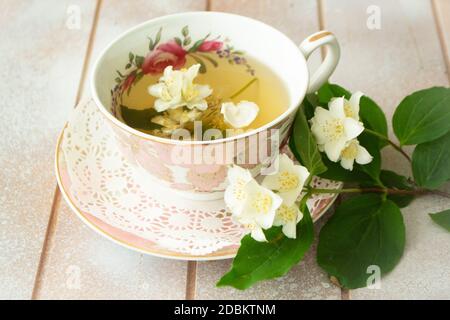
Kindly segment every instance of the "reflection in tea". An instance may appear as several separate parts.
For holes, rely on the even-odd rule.
[[[186,56],[186,62],[183,67],[176,70],[171,66],[166,67],[162,73],[145,75],[121,96],[120,116],[126,124],[143,132],[162,137],[169,138],[180,129],[184,129],[193,134],[195,125],[201,123],[202,130],[215,129],[219,130],[223,137],[234,135],[258,128],[274,120],[287,110],[289,98],[286,90],[282,82],[273,71],[253,58],[247,56],[239,59],[245,59],[246,68],[238,64],[232,59],[216,59],[216,55],[211,53],[202,53],[202,64],[194,53]],[[206,69],[204,62],[211,64]]]

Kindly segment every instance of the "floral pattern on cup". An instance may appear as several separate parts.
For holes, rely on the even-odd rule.
[[[117,71],[116,85],[112,92],[120,91],[121,95],[124,91],[128,93],[131,89],[143,76],[148,74],[155,75],[162,74],[165,68],[170,65],[175,69],[180,69],[185,66],[187,56],[192,57],[195,61],[201,65],[200,72],[205,73],[208,67],[217,67],[218,64],[216,59],[226,59],[230,64],[246,66],[247,71],[253,76],[255,73],[254,69],[248,64],[243,51],[234,49],[229,43],[229,39],[221,40],[221,35],[213,39],[209,39],[210,35],[209,33],[202,38],[193,40],[190,35],[189,26],[184,26],[181,31],[181,35],[172,38],[168,40],[162,41],[163,28],[160,28],[154,37],[149,37],[149,52],[144,56],[129,52],[128,62],[125,66],[125,72]]]
[[[187,175],[187,179],[194,187],[196,191],[203,192],[208,191],[218,187],[225,181],[227,174],[227,167],[222,165],[205,165],[201,166],[194,166],[188,171]]]
[[[182,48],[176,41],[172,40],[165,43],[161,44],[153,51],[148,54],[145,58],[141,68],[144,74],[158,74],[162,73],[167,66],[172,65],[174,69],[179,69],[185,65],[186,61],[186,57],[187,51]]]

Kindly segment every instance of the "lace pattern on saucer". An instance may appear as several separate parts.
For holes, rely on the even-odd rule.
[[[114,227],[150,241],[160,248],[186,254],[205,255],[225,247],[239,244],[244,232],[241,226],[233,221],[230,215],[224,208],[223,200],[201,202],[182,199],[152,181],[142,169],[131,164],[122,154],[116,143],[112,130],[107,124],[92,100],[86,103],[79,104],[73,113],[64,131],[61,147],[64,158],[66,171],[70,179],[68,192],[75,205],[80,209]],[[322,194],[314,196],[307,202],[315,219],[331,201],[333,194]],[[335,189],[341,187],[341,183],[322,179],[314,178],[313,183],[314,187]]]

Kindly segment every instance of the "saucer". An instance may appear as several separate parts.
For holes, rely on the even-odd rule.
[[[216,260],[234,257],[245,232],[241,225],[233,221],[231,215],[226,209],[223,199],[207,201],[189,200],[159,184],[143,169],[130,164],[120,152],[111,129],[92,100],[88,100],[78,105],[63,130],[57,142],[55,163],[57,180],[62,194],[73,211],[89,226],[100,234],[121,245],[139,252],[161,257],[184,260]],[[307,203],[314,221],[318,220],[336,199],[337,194],[318,194],[310,198]],[[315,177],[312,182],[314,187],[319,188],[337,189],[342,187],[341,183]],[[292,156],[287,147],[282,150]]]

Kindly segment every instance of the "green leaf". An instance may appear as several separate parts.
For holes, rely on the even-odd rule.
[[[396,135],[399,140],[401,145],[412,145],[432,141],[446,134],[450,129],[450,89],[442,87],[435,87],[418,91],[408,96],[401,101],[394,114],[393,119],[393,128]]]
[[[134,54],[131,52],[129,52],[129,62],[132,63],[134,59]]]
[[[126,63],[128,64],[124,67],[127,69],[128,69],[132,66],[131,63]]]
[[[153,50],[155,46],[153,41],[150,37],[149,40],[149,51],[153,51]]]
[[[160,128],[161,126],[150,121],[152,117],[159,113],[153,108],[140,110],[134,109],[129,108],[121,104],[121,115],[125,123],[135,129],[150,130]]]
[[[176,37],[174,39],[177,44],[181,46],[182,46],[182,40],[180,38]]]
[[[435,213],[431,213],[429,214],[433,221],[445,229],[450,232],[450,209],[441,212]]]
[[[392,171],[386,170],[382,170],[380,175],[380,179],[384,186],[391,189],[402,190],[413,190],[413,184],[409,181],[407,177],[398,174]],[[399,194],[391,194],[386,197],[395,203],[401,208],[408,206],[414,199],[414,195],[410,194],[401,195]]]
[[[153,46],[154,47],[159,43],[161,39],[162,29],[163,28],[160,28],[157,33],[155,37],[154,43]]]
[[[321,105],[326,106],[331,99],[335,97],[345,97],[346,99],[350,99],[351,95],[351,93],[344,88],[340,86],[335,84],[326,83],[317,91],[318,100]]]
[[[152,51],[160,41],[161,39],[162,28],[160,28],[157,33],[154,40],[150,37],[148,37],[149,41],[149,50]]]
[[[300,162],[301,157],[300,156],[300,155],[297,151],[297,149],[294,144],[294,140],[291,135],[288,141],[288,145],[292,153],[296,159]]]
[[[242,239],[241,244],[230,271],[221,278],[216,286],[231,286],[238,289],[244,289],[248,288],[258,281],[275,278],[283,275],[287,272],[302,259],[312,244],[314,236],[313,223],[306,205],[302,206],[303,218],[297,225],[297,239],[291,239],[284,236],[281,231],[281,227],[273,227],[265,232],[268,242],[259,242],[247,235]]]
[[[143,78],[144,74],[142,71],[140,73],[139,71],[136,75],[136,77],[133,83],[133,85],[135,85]]]
[[[218,64],[216,60],[215,60],[211,57],[206,54],[198,54],[197,52],[198,55],[207,60],[215,67],[218,67]]]
[[[359,184],[371,184],[373,181],[371,177],[365,173],[360,171],[356,167],[351,171],[345,169],[341,166],[339,162],[331,162],[323,152],[322,156],[322,160],[325,165],[328,169],[326,171],[318,175],[323,178],[333,180],[347,182],[355,182]]]
[[[192,54],[190,55],[199,65],[200,63],[200,67],[199,72],[202,73],[206,73],[206,66],[202,59],[201,59],[198,57]]]
[[[306,96],[303,102],[304,110],[305,115],[307,120],[310,120],[314,115],[315,108],[318,104],[319,106],[317,95],[314,94],[310,94]]]
[[[142,68],[141,67],[144,61],[144,57],[142,56],[136,55],[135,59],[136,65],[138,68]]]
[[[201,39],[199,41],[198,39],[188,51],[189,52],[195,52],[198,48],[204,41],[205,40]]]
[[[379,177],[381,169],[381,156],[380,152],[379,139],[376,137],[367,133],[363,132],[358,138],[360,144],[366,148],[368,152],[372,155],[373,159],[370,163],[364,165],[360,165],[355,163],[354,170],[362,171],[371,177],[374,182],[381,186],[382,184]]]
[[[312,134],[304,113],[304,106],[302,105],[297,112],[293,126],[293,130],[290,139],[293,141],[290,145],[294,155],[296,156],[298,161],[304,165],[309,171],[311,175],[318,175],[328,170],[322,161],[321,155],[318,149],[317,144]]]
[[[380,195],[374,194],[364,194],[352,198],[343,202],[337,209],[335,213],[320,232],[317,254],[318,264],[330,275],[335,277],[343,287],[352,289],[366,286],[369,276],[368,267],[374,265],[379,266],[382,276],[392,270],[399,261],[404,251],[405,239],[405,228],[402,215],[395,203],[389,200],[383,201]]]
[[[360,108],[359,115],[365,127],[374,131],[378,133],[387,138],[388,134],[387,121],[384,113],[382,110],[373,100],[366,96],[362,96],[360,100]],[[381,148],[387,145],[387,141],[382,139],[376,138],[379,140],[379,144],[380,148]]]
[[[209,36],[209,34],[207,34],[204,38],[197,40],[188,51],[189,53],[197,51],[198,47],[200,47],[203,43]]]
[[[181,34],[185,37],[187,37],[189,34],[189,29],[187,25],[183,27],[181,32],[183,33]]]
[[[414,150],[412,157],[412,168],[414,179],[418,185],[426,188],[433,189],[439,188],[445,182],[450,179],[450,131],[447,134],[433,141],[420,144]]]
[[[190,44],[191,42],[191,37],[186,37],[183,42],[183,45],[186,46]]]

